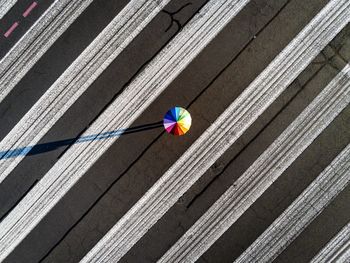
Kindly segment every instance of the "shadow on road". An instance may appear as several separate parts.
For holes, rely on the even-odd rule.
[[[91,141],[102,140],[123,135],[145,131],[163,127],[163,122],[161,121],[159,122],[151,123],[149,124],[132,127],[124,129],[115,130],[108,132],[75,138],[68,139],[51,142],[39,144],[33,146],[29,146],[15,149],[11,149],[3,151],[0,151],[0,159],[7,159],[14,158],[20,156],[28,156],[35,155],[55,150],[61,147],[78,143],[82,143]]]

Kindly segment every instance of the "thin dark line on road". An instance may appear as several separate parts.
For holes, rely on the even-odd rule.
[[[34,116],[36,117],[31,120],[34,124],[38,119],[42,118],[44,118],[49,114],[48,112],[44,112],[40,115]],[[99,52],[98,52],[94,54],[93,55],[89,60],[89,63],[99,55]],[[68,91],[64,90],[62,90],[60,94],[60,95],[64,97],[66,94],[67,96]],[[51,106],[51,107],[56,105],[59,103],[55,100]],[[115,33],[115,34],[119,33],[122,29],[120,27]],[[77,75],[76,75],[74,76],[72,81],[74,81],[77,77]],[[138,11],[143,7],[140,7],[136,10]],[[100,47],[99,50],[100,51],[104,48],[102,47]],[[58,17],[61,14],[57,14]],[[67,3],[66,6],[70,4],[68,3]],[[21,153],[24,154],[25,154],[25,152]],[[72,145],[71,143],[69,147]],[[79,58],[80,57],[76,58],[79,59]],[[46,94],[45,92],[44,96]],[[47,27],[49,26],[48,24]],[[40,124],[40,121],[39,122]]]
[[[180,28],[155,52],[152,56],[141,65],[138,69],[122,87],[119,91],[115,93],[112,97],[107,103],[97,114],[89,123],[85,128],[78,136],[82,134],[85,130],[86,131],[91,124],[96,121],[96,120],[110,105],[125,89],[135,78],[145,67],[150,62],[155,58],[158,54],[177,34],[181,29],[182,28],[198,13],[205,4],[209,2],[209,0],[206,0],[205,3],[200,6],[197,10],[189,19],[185,21],[183,25],[180,24]],[[64,152],[59,155],[57,159],[61,158],[64,153],[69,149],[72,144],[71,143],[64,151]],[[189,2],[187,5],[183,6],[180,10],[189,5],[191,4]],[[163,13],[166,10],[162,10]],[[178,9],[177,14],[179,11]]]
[[[340,57],[343,62],[347,63],[347,61],[340,52],[340,51],[343,46],[339,47],[338,49],[334,47],[333,46],[331,43],[329,45],[338,57]]]
[[[75,138],[74,141],[73,141],[68,145],[67,146],[59,155],[56,159],[58,160],[59,159],[64,155],[73,144],[77,141],[79,137],[81,137],[82,134],[87,130],[89,126],[85,127]]]
[[[67,231],[62,237],[45,255],[39,262],[43,262],[49,255],[65,238],[84,218],[94,207],[107,193],[131,168],[137,163],[154,143],[165,133],[164,131],[158,135],[141,153],[126,169],[123,173],[112,182],[109,186],[77,221]],[[262,27],[237,54],[212,80],[188,105],[187,108],[191,106],[216,80],[222,73],[226,71],[230,66],[244,51],[267,26],[274,20],[291,0],[288,0],[277,12],[268,22],[265,26]],[[89,127],[98,117],[114,100],[119,94],[121,94],[126,87],[137,75],[164,47],[174,38],[176,34],[174,34],[152,57],[143,64],[129,80],[129,81],[124,84],[122,89],[115,94],[112,98],[99,113],[88,125]],[[207,0],[191,17],[191,18],[186,21],[182,27],[188,23],[199,11],[209,0]]]
[[[15,208],[19,203],[30,191],[38,182],[40,180],[36,179],[34,182],[22,196],[17,201],[2,217],[1,215],[0,222]]]
[[[61,239],[56,243],[40,261],[41,263],[65,238],[84,218],[104,196],[127,172],[131,169],[133,165],[139,161],[148,150],[165,132],[163,130],[142,152],[127,168],[121,175],[112,182],[108,187],[96,200],[75,224],[71,226]],[[240,51],[237,56],[236,55],[233,61],[232,61],[222,70],[220,72],[204,90],[189,104],[189,106],[193,104],[206,89],[223,73],[244,50],[253,40],[254,38],[247,44],[242,48],[244,49]],[[152,58],[142,65],[140,69],[134,75],[123,87],[121,91],[117,92],[117,94],[112,98],[111,102],[106,105],[101,112],[103,112],[115,98],[117,96],[125,89],[126,85],[132,81],[132,80],[143,68],[155,55]],[[264,26],[262,30],[260,30],[258,34],[277,16],[280,12],[290,1],[288,1],[269,22]],[[99,116],[98,114],[90,124]],[[296,93],[298,94],[301,90]],[[170,42],[171,38],[170,40],[166,43]],[[293,98],[297,95],[295,94]],[[272,121],[271,119],[269,123]]]
[[[198,198],[203,195],[206,190],[223,174],[240,155],[259,137],[274,121],[294,100],[304,89],[307,84],[311,82],[314,78],[325,66],[325,65],[321,67],[308,79],[308,80],[290,99],[269,121],[264,125],[262,129],[260,129],[258,133],[246,144],[244,146],[224,167],[218,174],[214,176],[200,192],[193,197],[186,207],[188,210]]]
[[[40,259],[39,263],[43,262],[51,253],[69,234],[84,218],[94,207],[107,193],[129,170],[137,163],[154,143],[165,134],[165,131],[162,131],[139,155],[121,174],[121,175],[114,180],[108,187],[95,201],[86,211],[67,231],[45,255]],[[138,74],[149,62],[153,60],[154,57],[176,36],[178,32],[177,32],[171,36],[169,40],[159,48],[153,56],[144,63],[140,67],[123,86],[121,90],[116,93],[112,98],[102,109],[96,116],[88,125],[85,129],[86,130],[98,117],[114,100],[115,98],[123,92],[126,87]],[[185,21],[181,28],[187,24],[202,8],[206,4],[211,0],[206,0],[197,10],[190,18]]]
[[[153,55],[141,65],[138,69],[122,87],[122,89],[115,93],[113,96],[107,103],[97,114],[82,131],[81,131],[77,137],[84,133],[89,127],[92,123],[96,121],[96,120],[108,107],[125,89],[132,81],[145,67],[149,62],[151,62],[162,49],[177,35],[178,31],[180,31],[183,26],[182,27],[180,23],[180,28],[171,36],[169,40],[168,40],[156,51],[154,55]],[[57,159],[61,158],[65,152],[67,152],[69,149],[73,144],[72,142],[57,158]],[[190,3],[189,3],[180,8],[176,13],[177,13],[181,10],[188,5],[190,5]],[[194,15],[189,19],[184,24],[185,26],[188,22]],[[166,10],[162,10],[163,13]],[[207,0],[206,3],[209,1],[210,0]],[[198,11],[195,13],[198,13],[199,9]]]
[[[156,142],[160,139],[165,132],[163,131],[151,142],[131,164],[126,168],[124,172],[111,183],[108,187],[95,201],[86,211],[66,232],[46,254],[41,258],[39,262],[43,262],[51,253],[69,234],[84,218],[94,207],[109,191],[123,176],[127,174],[127,173],[144,155],[152,146]],[[291,0],[288,0],[268,22],[265,26],[263,26],[237,54],[212,80],[188,105],[187,108],[191,106],[216,80],[243,52],[266,27],[274,20]],[[139,73],[156,55],[176,36],[177,31],[166,43],[162,45],[160,49],[149,59],[144,63],[141,66],[133,75],[123,86],[121,90],[116,93],[112,98],[102,109],[96,116],[88,125],[89,127],[107,107],[113,102],[116,97],[122,93],[127,86]],[[207,0],[181,27],[185,26],[199,11],[209,0]],[[163,12],[169,14],[169,12],[163,10]]]
[[[115,94],[91,121],[88,125],[89,127],[110,105],[126,88],[135,78],[145,67],[150,62],[155,58],[162,49],[168,45],[177,34],[177,32],[171,36],[151,57],[142,64],[139,68],[130,78],[122,87],[119,91],[115,93]],[[208,0],[203,4],[199,7],[199,8],[189,19],[185,21],[183,25],[181,25],[181,28],[187,24],[199,11],[209,0]]]
[[[149,130],[161,127],[163,126],[163,122],[161,121],[159,121],[159,122],[142,125],[137,126],[128,128],[123,130],[117,130],[110,132],[103,133],[97,135],[100,136],[106,134],[112,135],[113,132],[114,134],[114,136],[109,136],[108,138],[114,137],[120,135],[124,135],[133,133],[143,131]],[[68,146],[57,158],[57,159],[61,158],[68,149],[80,139],[82,134],[87,130],[89,126],[87,126],[70,142],[65,145],[69,145]]]
[[[90,141],[102,140],[133,133],[145,131],[158,128],[163,126],[163,121],[157,122],[128,128],[124,129],[120,129],[107,132],[68,139],[51,142],[38,144],[33,146],[29,146],[15,149],[11,149],[0,152],[0,159],[6,159],[13,158],[24,155],[28,156],[40,154],[51,151],[56,150],[61,147],[69,145],[70,146],[77,143],[82,143]]]
[[[233,158],[228,162],[220,173],[213,177],[205,187],[197,194],[195,196],[189,203],[186,207],[187,209],[206,191],[214,181],[218,179],[226,170],[239,156],[246,148],[248,148],[251,143],[256,140],[259,136],[277,117],[298,95],[304,88],[307,84],[311,82],[318,73],[327,65],[331,66],[333,68],[338,71],[341,69],[339,69],[334,67],[331,60],[334,56],[328,59],[326,55],[324,55],[326,61],[322,61],[322,66],[318,69],[295,95],[289,100],[285,106],[281,108],[275,116],[256,134]],[[333,48],[331,44],[328,45],[335,51],[336,55],[339,55],[342,60],[347,61],[339,54],[339,50]],[[313,64],[319,64],[314,62]]]
[[[112,182],[94,202],[84,213],[66,232],[56,243],[40,260],[40,263],[44,261],[51,253],[68,235],[90,212],[99,202],[112,188],[134,165],[135,164],[139,161],[148,150],[165,132],[166,131],[163,131],[153,140],[151,144],[147,146],[137,158],[126,168],[124,172]]]
[[[192,3],[191,2],[184,5],[177,10],[173,12],[167,11],[168,10],[163,10],[163,12],[169,15],[171,19],[169,26],[166,28],[165,32],[166,32],[172,28],[174,21],[178,28],[176,32],[176,34],[180,31],[182,27],[180,21],[177,19],[173,17],[186,7],[190,5],[192,5]]]
[[[273,20],[277,17],[290,2],[292,0],[288,0],[277,12],[259,31],[255,34],[250,39],[243,47],[231,60],[208,84],[206,86],[190,103],[187,107],[188,108],[194,103],[195,103],[200,96],[219,78],[236,60],[237,58],[241,56],[241,55],[256,38],[263,32],[266,27],[270,25]]]
[[[69,234],[84,218],[94,207],[107,193],[133,166],[137,163],[152,146],[156,142],[158,141],[165,132],[164,131],[158,135],[141,153],[126,169],[121,175],[114,180],[111,184],[98,198],[87,210],[67,231],[62,237],[45,255],[39,262],[43,262],[51,253]],[[191,106],[211,85],[215,82],[220,75],[226,71],[230,66],[244,51],[267,26],[274,20],[291,0],[288,0],[277,12],[268,22],[265,26],[262,27],[237,54],[210,82],[188,105],[187,108]],[[135,77],[155,56],[174,38],[176,34],[175,34],[148,60],[145,62],[129,80],[129,81],[124,84],[122,89],[114,95],[112,99],[106,105],[94,119],[90,122],[88,126],[90,126],[98,117],[114,100],[119,94],[121,94],[126,87]],[[185,26],[191,19],[191,18],[196,15],[199,11],[209,0],[204,3],[192,17],[184,23]]]
[[[82,137],[77,139],[82,140],[78,143],[94,140],[98,140],[107,139],[115,136],[119,136],[129,134],[150,130],[159,128],[163,126],[163,120],[158,122],[152,123],[144,125],[137,126],[126,129],[121,132],[118,130],[102,134],[96,135]],[[75,139],[66,139],[68,140],[63,140],[55,142],[40,144],[34,147],[27,155],[32,155],[54,150],[60,147],[68,144],[72,140],[77,140]],[[29,192],[36,184],[39,180],[37,178],[33,184],[17,201],[0,219],[0,223],[19,203]],[[130,164],[133,165],[134,163]]]

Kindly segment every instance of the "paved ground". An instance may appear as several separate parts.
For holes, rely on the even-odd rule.
[[[162,127],[123,135],[101,157],[8,257],[4,262],[79,262],[108,231],[145,193],[267,66],[329,1],[325,0],[252,0],[219,34],[142,114],[132,126],[145,125],[161,121],[165,112],[171,107],[177,105],[187,108],[192,115],[193,123],[190,132],[182,137],[174,137],[165,133]],[[265,150],[309,104],[350,60],[350,26],[346,26],[335,38],[282,94],[176,204],[147,233],[123,258],[121,262],[156,262],[200,217],[225,191]],[[350,142],[350,109],[348,105],[341,113],[262,196],[200,258],[197,262],[231,262],[238,258]],[[76,137],[83,133],[121,91],[200,9],[208,1],[202,0],[172,0],[112,63],[38,143],[48,143]],[[0,105],[0,139],[4,138],[24,115],[83,50],[122,9],[129,1],[95,0],[28,73]],[[308,262],[350,220],[350,189],[348,185],[331,203],[273,262]],[[11,210],[39,181],[61,157],[70,146],[66,145],[28,156],[18,165],[0,186],[0,217],[5,217]],[[0,57],[4,56],[53,1],[38,1],[38,6],[26,20],[7,38],[0,36]],[[2,34],[19,17],[31,1],[24,0],[18,2],[1,21]]]

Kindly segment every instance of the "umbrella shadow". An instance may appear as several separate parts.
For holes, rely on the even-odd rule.
[[[141,132],[158,128],[163,127],[163,122],[162,121],[158,122],[148,124],[132,127],[124,129],[115,130],[98,134],[91,135],[68,139],[39,144],[15,149],[11,149],[3,151],[0,151],[0,160],[14,158],[20,156],[30,156],[40,154],[51,151],[53,151],[65,146],[70,146],[74,144],[87,142],[92,141],[102,140],[129,134]]]

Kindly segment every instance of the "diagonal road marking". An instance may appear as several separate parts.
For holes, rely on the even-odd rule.
[[[142,112],[201,51],[242,8],[247,4],[250,0],[210,0],[199,12],[167,46],[150,63],[126,89],[83,135],[89,135],[94,130],[98,134],[119,127],[129,127]],[[101,155],[119,137],[117,136],[113,139],[97,142],[91,141],[80,147],[76,144],[71,147],[45,176],[38,183],[19,204],[0,224],[0,260],[8,255],[29,233],[55,205],[60,199]],[[89,57],[91,52],[88,50],[80,63],[89,63],[90,67],[98,72],[92,74],[90,69],[84,76],[87,80],[81,81],[81,86],[71,87],[69,75],[62,79],[66,100],[62,106],[53,105],[48,97],[48,101],[41,99],[37,104],[39,110],[46,104],[49,110],[46,117],[49,122],[45,127],[53,124],[66,108],[74,102],[83,90],[92,82],[91,73],[94,80],[98,74],[102,72],[107,63],[112,61],[111,57],[101,56],[102,67],[96,61],[86,62],[85,56]],[[110,31],[115,30],[116,25],[122,24],[125,20],[131,23],[130,12],[134,12],[133,18],[142,23],[140,27],[145,25],[148,20],[142,14],[152,11],[154,16],[164,5],[166,1],[156,3],[152,1],[147,1],[147,11],[137,12],[138,9],[143,7],[139,0],[135,0],[130,7],[123,11],[119,18],[102,33],[102,37],[94,45],[99,45],[102,49],[113,50],[113,43],[105,43],[104,37],[111,36],[117,41],[121,41],[121,37],[113,35]],[[23,131],[36,138],[43,135],[43,126],[35,126],[35,131],[32,124],[33,120],[29,116],[27,121],[20,121],[30,131]],[[130,32],[130,23],[125,30],[125,34],[134,36],[141,30],[138,26],[136,32]],[[71,71],[81,73],[81,65],[74,62]],[[55,87],[55,97],[60,96],[61,87]],[[6,173],[15,165],[6,166]],[[28,116],[36,112],[31,110]],[[67,84],[71,91],[63,84]],[[24,129],[18,125],[17,129]],[[51,116],[52,112],[57,115]]]
[[[350,182],[350,145],[336,157],[336,158],[303,192],[270,226],[234,263],[254,262],[258,259],[261,262],[271,262],[310,224],[330,203]]]
[[[314,140],[350,102],[350,66],[347,66],[325,89],[273,143],[247,170],[215,203],[178,241],[162,258],[159,262],[176,262],[183,260],[193,261],[198,258],[238,219],[291,164]],[[262,253],[261,260],[268,254]],[[269,248],[270,243],[265,243]],[[244,258],[241,262],[246,262]]]
[[[99,262],[118,261],[176,202],[239,137],[290,84],[301,72],[350,20],[350,3],[346,1],[332,0],[322,10],[274,60],[224,112],[179,159],[116,224],[85,257],[81,262]],[[107,118],[113,114],[112,107],[101,116]],[[85,164],[81,161],[81,170]]]
[[[77,0],[73,1],[67,0],[56,0],[21,38],[1,60],[0,63],[0,103],[12,90],[46,52],[54,43],[94,0]],[[23,14],[27,14],[29,9],[27,9],[27,13]]]
[[[0,0],[0,20],[4,17],[11,8],[15,5],[18,0]]]
[[[0,148],[3,153],[0,157],[0,184],[24,158],[28,151],[27,145],[35,145],[50,129],[56,122],[80,96],[102,73],[110,64],[141,31],[162,9],[170,0],[155,1],[139,0],[132,0],[95,39],[55,82],[6,136],[0,143]],[[16,159],[7,159],[11,153],[11,149],[19,149],[23,147],[23,151]],[[77,2],[66,0],[69,2]]]
[[[317,255],[312,259],[310,263],[347,263],[350,258],[350,222],[349,222]]]

